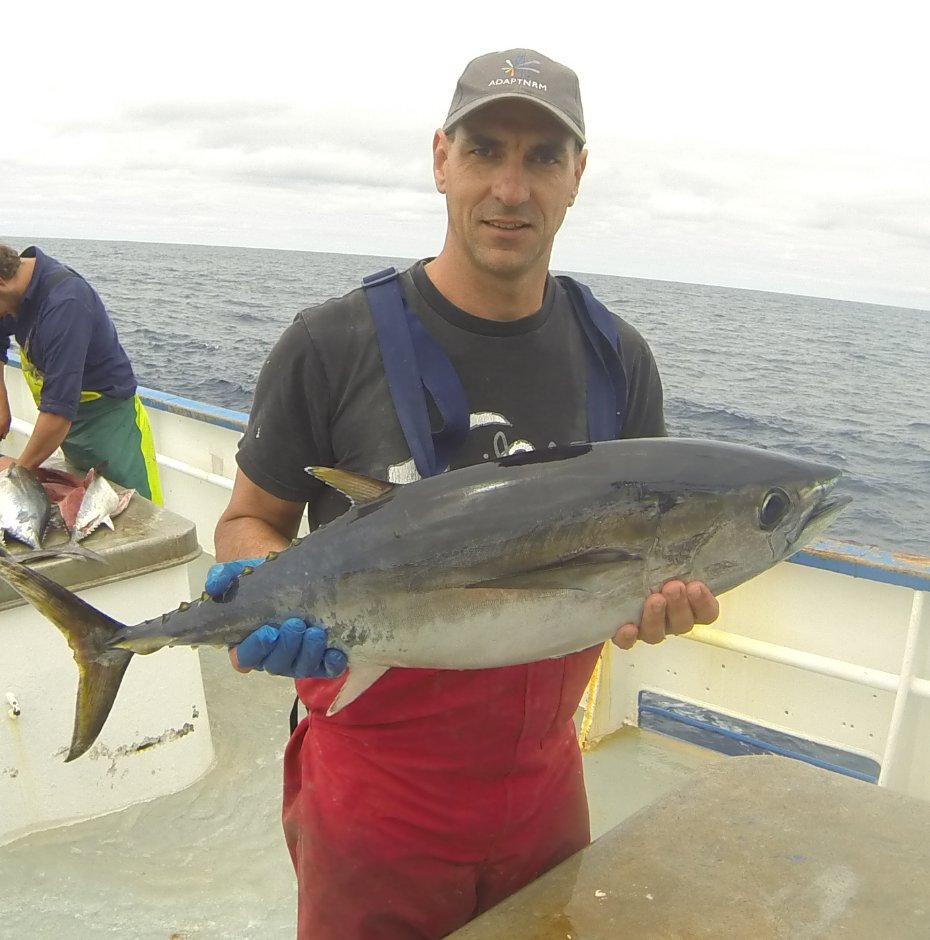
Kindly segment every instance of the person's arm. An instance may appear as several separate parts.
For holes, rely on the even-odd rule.
[[[286,547],[296,535],[305,504],[287,501],[274,496],[250,480],[241,470],[237,470],[233,491],[228,505],[218,520],[214,535],[215,555],[218,563],[227,563],[242,559],[255,560]],[[240,666],[236,646],[228,651],[233,667],[242,673],[250,670]],[[223,576],[232,570],[225,568]]]
[[[204,589],[219,600],[245,568],[261,564],[268,553],[286,548],[297,534],[305,504],[275,497],[260,487],[238,469],[230,502],[217,524],[214,535],[217,563],[208,574]],[[267,624],[260,626],[229,652],[231,663],[237,671],[245,673],[257,668],[273,674],[294,677],[336,678],[346,670],[347,660],[344,651],[326,646],[326,629],[293,616],[279,625]]]
[[[61,444],[65,439],[71,427],[72,421],[62,416],[49,412],[40,411],[32,433],[21,454],[16,461],[21,466],[34,470],[42,464]]]
[[[229,504],[220,517],[214,532],[215,555],[218,562],[227,562],[242,558],[260,557],[287,547],[297,534],[305,504],[281,499],[272,495],[249,479],[242,471],[238,470]]]
[[[5,384],[5,371],[6,361],[4,357],[0,362],[0,441],[4,440],[8,435],[10,431],[12,418],[7,391]]]

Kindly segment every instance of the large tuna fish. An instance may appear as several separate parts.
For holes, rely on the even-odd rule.
[[[178,644],[235,645],[258,625],[304,614],[329,627],[329,643],[346,651],[350,671],[330,711],[343,709],[391,666],[460,669],[495,667],[556,657],[604,642],[623,622],[639,620],[645,596],[671,578],[702,579],[717,595],[745,581],[794,552],[820,531],[848,500],[831,495],[840,473],[832,468],[755,448],[696,440],[648,439],[580,445],[515,455],[398,487],[326,467],[308,470],[348,495],[354,504],[350,511],[243,575],[223,604],[205,597],[158,618],[129,627],[111,619],[54,582],[8,558],[0,558],[0,574],[62,630],[72,648],[81,674],[69,761],[81,755],[95,740],[108,714],[131,656]]]

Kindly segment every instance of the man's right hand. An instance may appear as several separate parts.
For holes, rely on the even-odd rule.
[[[261,625],[229,651],[232,664],[240,673],[258,669],[274,674],[295,678],[334,678],[340,676],[347,668],[347,657],[341,649],[326,646],[326,628],[305,622],[302,618],[293,617],[286,620],[279,626],[272,624]],[[265,558],[251,558],[216,564],[209,569],[205,582],[205,590],[215,600],[221,603],[232,599],[231,589],[245,569],[256,567],[264,562]]]

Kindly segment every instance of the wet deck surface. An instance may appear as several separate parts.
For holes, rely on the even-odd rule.
[[[293,872],[280,829],[281,765],[293,688],[291,682],[262,675],[236,676],[222,652],[201,650],[217,763],[206,775],[185,790],[96,819],[27,836],[0,848],[0,936],[5,940],[221,940],[294,938],[296,918],[296,894]],[[70,707],[71,689],[62,692]]]
[[[293,940],[296,921],[296,893],[293,873],[280,828],[281,765],[293,684],[260,674],[236,676],[223,653],[205,648],[200,654],[218,764],[187,790],[93,820],[31,835],[0,848],[0,936],[6,940],[98,940],[103,937],[124,940]],[[592,828],[596,835],[678,785],[697,768],[720,758],[697,748],[628,729],[586,756],[592,803]],[[64,690],[68,726],[73,690]]]
[[[930,804],[783,758],[758,756],[730,758],[690,777],[682,790],[668,794],[508,900],[453,935],[456,940],[611,940],[624,937],[725,940],[873,940],[890,936],[898,940],[927,940],[930,926]]]

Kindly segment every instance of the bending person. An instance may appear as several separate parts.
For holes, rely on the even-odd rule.
[[[20,347],[22,370],[40,412],[35,427],[16,463],[35,470],[60,446],[67,460],[82,471],[106,463],[105,477],[160,504],[162,497],[151,430],[145,410],[136,392],[137,382],[129,359],[119,341],[115,327],[99,295],[81,275],[32,246],[20,253],[0,244],[0,359],[5,366],[12,334]],[[11,416],[3,372],[0,367],[0,440],[10,432]],[[13,462],[8,458],[0,458],[0,467]]]

